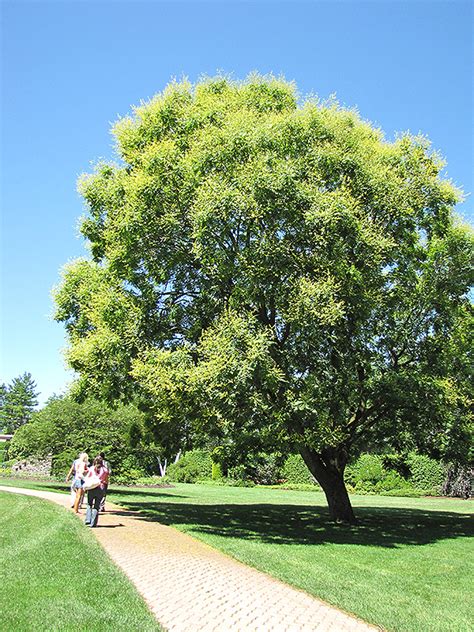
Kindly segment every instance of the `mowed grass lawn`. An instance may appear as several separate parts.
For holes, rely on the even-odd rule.
[[[184,531],[242,561],[383,628],[394,631],[441,632],[472,630],[474,558],[472,501],[449,499],[419,499],[372,496],[351,496],[360,524],[354,527],[330,524],[323,494],[316,492],[302,492],[256,488],[236,488],[220,486],[179,484],[172,488],[158,489],[112,488],[109,500],[148,514],[150,518]],[[48,486],[65,489],[62,484]]]
[[[323,493],[194,485],[178,485],[170,490],[122,490],[111,493],[111,500],[147,513],[152,518],[186,532],[242,561],[362,618],[389,630],[426,632],[469,631],[473,629],[474,552],[472,502],[447,499],[416,499],[369,496],[352,497],[360,523],[356,528],[330,524]]]
[[[141,631],[160,631],[160,627],[142,599],[127,579],[113,564],[90,532],[71,514],[62,508],[41,499],[0,492],[0,629],[5,632],[62,631],[90,630],[95,632],[116,630]]]

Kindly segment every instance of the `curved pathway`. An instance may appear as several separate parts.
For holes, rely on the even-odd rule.
[[[99,526],[91,531],[115,562],[126,574],[144,598],[160,623],[171,632],[361,632],[377,629],[301,591],[291,587],[235,560],[188,535],[107,502],[108,511],[100,515]],[[0,490],[40,497],[69,508],[69,495],[52,492],[0,486]]]

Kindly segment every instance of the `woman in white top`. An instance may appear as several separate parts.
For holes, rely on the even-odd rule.
[[[76,491],[76,496],[74,505],[74,509],[75,513],[79,513],[79,508],[82,502],[84,494],[83,485],[84,487],[84,480],[88,470],[88,465],[89,461],[87,453],[84,452],[79,455],[79,457],[76,463],[75,472],[75,477],[73,483],[73,487]]]
[[[71,508],[73,508],[75,503],[76,495],[76,491],[73,486],[75,477],[76,464],[78,463],[79,459],[79,458],[73,460],[73,462],[67,475],[64,482],[68,482],[70,477],[71,477],[71,484],[70,488],[71,492],[71,498],[70,503]]]

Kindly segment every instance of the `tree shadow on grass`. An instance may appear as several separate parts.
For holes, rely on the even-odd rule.
[[[111,496],[115,495],[116,497],[137,496],[141,496],[161,498],[168,498],[172,497],[177,498],[187,498],[190,496],[175,494],[171,494],[165,490],[174,488],[170,487],[160,487],[136,488],[132,487],[128,488],[111,486],[108,491],[108,497],[112,500]],[[46,485],[37,484],[35,488],[48,491],[53,491],[70,492],[70,483],[60,482],[50,482]]]
[[[242,505],[202,505],[169,503],[163,502],[142,504],[134,502],[126,502],[127,507],[141,512],[143,518],[171,526],[177,524],[191,526],[190,533],[219,535],[223,537],[236,538],[272,544],[322,545],[328,543],[346,544],[394,548],[405,545],[426,545],[440,540],[471,536],[474,532],[472,514],[414,509],[369,507],[357,508],[358,525],[352,526],[331,523],[326,507],[262,504]]]
[[[43,491],[52,491],[70,493],[71,482],[37,479],[30,477],[27,478],[16,477],[12,478],[6,478],[0,479],[0,486],[27,487],[25,488],[37,489]],[[187,498],[190,496],[174,494],[170,494],[165,490],[174,489],[172,485],[149,487],[124,487],[112,485],[109,489],[109,495],[128,496],[142,496],[166,497]]]
[[[41,479],[37,479],[30,477],[27,478],[16,477],[12,478],[4,479],[0,480],[0,485],[5,486],[18,487],[22,487],[44,491],[50,491],[70,493],[71,482],[53,481]]]
[[[114,501],[120,501],[122,497],[131,496],[140,496],[162,498],[189,498],[189,496],[166,492],[165,490],[174,488],[170,487],[148,488],[132,488],[134,487],[126,488],[121,487],[119,488],[110,487],[108,491],[108,496],[112,502]],[[128,502],[125,498],[124,502]]]

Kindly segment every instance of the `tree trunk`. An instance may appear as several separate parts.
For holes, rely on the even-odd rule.
[[[160,457],[158,457],[158,462],[160,471],[160,475],[162,478],[166,476],[167,463],[167,459],[165,458],[163,464]]]
[[[323,459],[323,456],[307,448],[301,448],[301,454],[310,471],[321,486],[327,499],[330,517],[333,521],[351,524],[356,524],[357,520],[351,505],[349,497],[344,481],[344,472],[346,461],[346,457],[335,450],[327,451]]]
[[[330,516],[335,522],[341,522],[351,524],[356,524],[357,520],[350,502],[349,496],[343,479],[343,474],[331,481],[329,485],[320,483],[322,487],[327,499]]]

